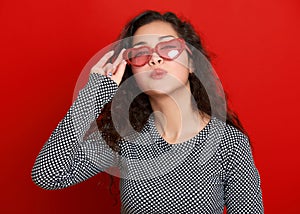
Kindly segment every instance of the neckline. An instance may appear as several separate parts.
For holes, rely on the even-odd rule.
[[[208,134],[214,120],[215,120],[215,116],[211,116],[208,122],[198,133],[187,140],[182,142],[171,144],[173,143],[168,143],[159,133],[155,124],[154,117],[155,116],[151,115],[148,120],[148,124],[150,125],[150,132],[156,143],[170,147],[185,145],[190,143],[191,142],[198,143],[200,138],[201,143],[202,142],[206,140]]]

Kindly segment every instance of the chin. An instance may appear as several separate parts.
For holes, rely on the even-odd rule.
[[[175,84],[173,85],[169,83],[164,83],[162,84],[150,84],[143,88],[141,90],[146,94],[153,97],[158,96],[168,95],[169,96],[177,94],[186,94],[185,92],[191,93],[190,92],[189,84],[186,85],[182,84]]]
[[[169,95],[174,93],[174,92],[188,89],[188,91],[190,91],[190,87],[188,79],[188,77],[180,79],[176,78],[175,77],[171,75],[167,75],[162,78],[158,79],[154,79],[152,78],[148,75],[137,75],[139,76],[135,76],[136,80],[136,82],[141,91],[150,96],[159,95]]]

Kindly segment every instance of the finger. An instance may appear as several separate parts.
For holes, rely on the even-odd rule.
[[[114,51],[112,51],[114,50],[110,51],[103,56],[92,68],[91,71],[91,73],[98,73],[104,75],[105,75],[105,68],[104,70],[103,66],[105,67],[106,65],[105,64],[112,55],[113,55]]]
[[[122,62],[123,58],[123,54],[126,49],[124,47],[119,54],[117,58],[113,63],[113,67],[115,68]]]
[[[112,64],[113,63],[107,63],[103,68],[104,71],[106,76],[109,74],[107,73],[111,73],[111,75],[114,71],[114,68]]]
[[[109,58],[113,56],[114,52],[114,50],[110,50],[112,51],[107,52],[99,61],[95,66],[99,67],[103,67],[107,62]]]

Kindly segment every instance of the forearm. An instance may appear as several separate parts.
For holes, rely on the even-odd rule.
[[[66,115],[53,132],[38,156],[32,170],[32,178],[35,183],[41,187],[47,189],[53,189],[64,188],[87,179],[112,164],[114,160],[114,154],[102,139],[100,133],[95,133],[93,138],[84,142],[84,137],[91,124],[97,119],[104,105],[110,101],[117,89],[117,85],[110,79],[99,74],[91,74],[87,85],[80,91],[78,96]]]

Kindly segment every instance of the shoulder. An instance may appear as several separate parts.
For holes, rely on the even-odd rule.
[[[219,142],[219,146],[217,150],[217,156],[220,164],[221,164],[224,174],[223,172],[224,177],[223,178],[226,183],[230,183],[232,181],[236,182],[241,179],[243,179],[248,176],[248,178],[254,178],[258,176],[258,173],[255,165],[249,140],[247,136],[236,128],[230,125],[220,121],[216,121],[223,124],[224,129]]]
[[[214,118],[214,122],[215,126],[218,131],[219,139],[219,146],[218,150],[220,155],[221,155],[222,160],[227,162],[234,159],[241,159],[247,156],[251,157],[252,159],[251,147],[250,142],[248,136],[233,126],[222,121],[216,118]]]
[[[248,136],[239,130],[235,127],[217,118],[213,117],[212,120],[213,125],[214,129],[216,129],[221,140],[221,146],[230,148],[235,146],[236,144],[249,145],[249,140]]]

